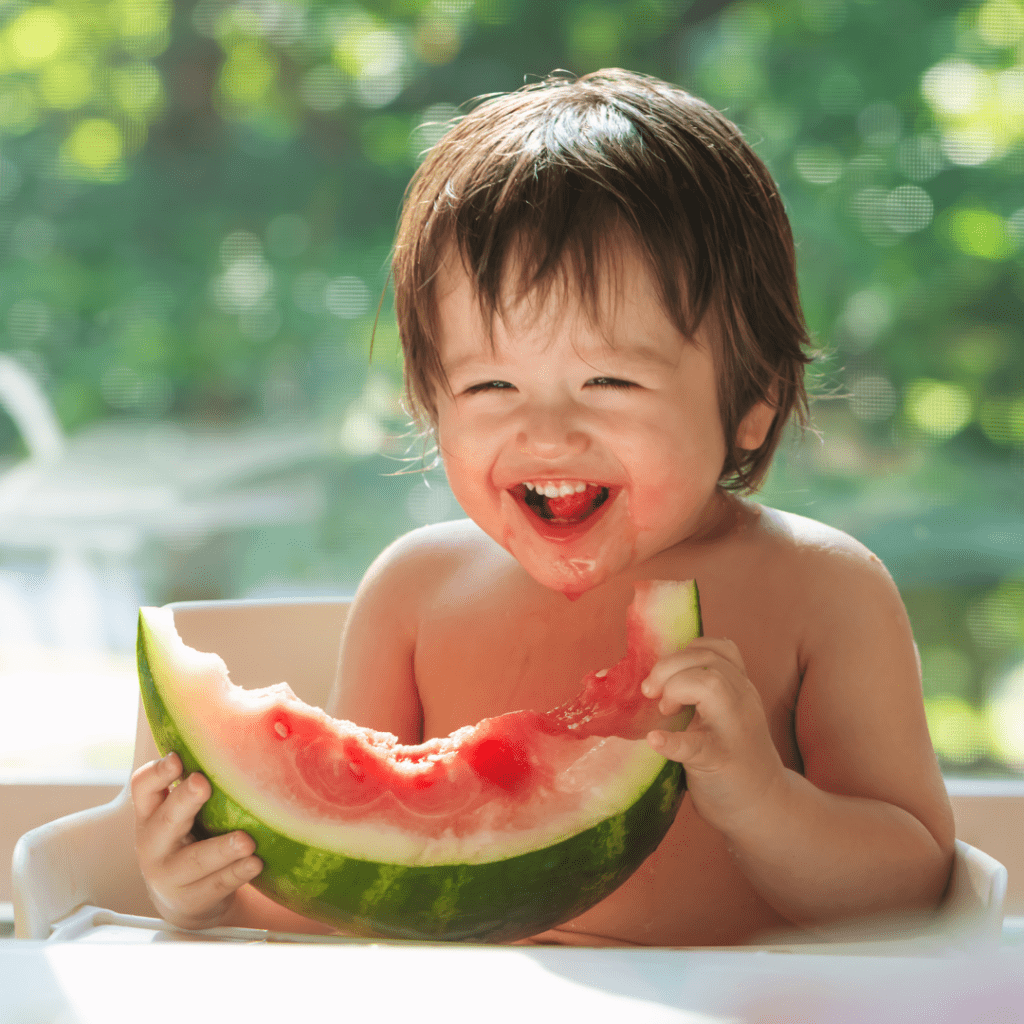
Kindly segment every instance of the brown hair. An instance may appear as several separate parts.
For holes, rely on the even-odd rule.
[[[448,386],[438,352],[434,283],[447,255],[458,253],[475,286],[483,310],[492,317],[501,308],[506,276],[515,267],[519,295],[572,279],[595,311],[601,270],[607,263],[607,245],[629,235],[652,271],[669,317],[685,336],[693,337],[708,313],[718,380],[718,401],[728,450],[719,481],[733,490],[754,490],[763,478],[792,411],[807,425],[807,398],[803,382],[809,341],[799,302],[791,228],[771,175],[734,125],[711,106],[683,90],[645,76],[613,68],[574,79],[555,77],[483,101],[457,123],[427,154],[407,190],[393,255],[396,308],[404,354],[407,396],[414,414],[436,424],[435,388]],[[736,433],[744,414],[764,399],[777,410],[765,442],[755,452],[737,448]]]

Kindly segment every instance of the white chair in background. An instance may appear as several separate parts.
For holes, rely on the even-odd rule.
[[[83,906],[101,907],[123,915],[150,918],[158,916],[149,899],[134,855],[134,822],[128,785],[112,802],[58,819],[24,834],[14,850],[12,880],[17,937],[47,939],[53,927]],[[344,599],[310,602],[185,602],[174,605],[176,626],[186,644],[222,655],[236,684],[252,688],[287,680],[301,700],[321,707],[326,701],[336,670],[339,641],[350,603]],[[918,927],[892,934],[839,932],[829,943],[797,943],[786,940],[760,948],[814,952],[900,955],[995,946],[1000,940],[1007,881],[1007,868],[985,853],[958,840],[952,880],[940,911]],[[135,767],[159,756],[140,706],[135,753]]]

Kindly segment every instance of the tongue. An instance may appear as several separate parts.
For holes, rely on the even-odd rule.
[[[598,489],[587,487],[584,491],[563,496],[549,497],[547,500],[549,509],[555,518],[570,520],[581,515],[592,506]]]

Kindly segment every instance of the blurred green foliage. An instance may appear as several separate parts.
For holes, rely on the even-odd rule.
[[[813,369],[817,422],[825,440],[785,450],[765,489],[768,501],[842,525],[880,552],[903,588],[921,646],[935,736],[951,732],[944,755],[960,766],[1012,756],[985,708],[1024,649],[1024,326],[1024,3],[1020,0],[643,0],[552,3],[548,0],[202,0],[172,4],[167,0],[0,0],[0,344],[39,377],[69,432],[104,417],[233,421],[254,417],[315,417],[331,425],[352,459],[365,465],[400,419],[396,403],[400,366],[394,318],[384,302],[368,379],[369,342],[403,189],[420,156],[470,96],[510,89],[559,67],[578,74],[614,64],[663,77],[704,96],[738,123],[775,173],[794,222],[806,314],[823,356]],[[21,443],[11,423],[0,417],[0,455],[18,456]],[[345,508],[359,507],[350,489],[338,484]]]

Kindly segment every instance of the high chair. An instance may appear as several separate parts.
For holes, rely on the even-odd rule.
[[[13,897],[17,937],[47,939],[56,925],[85,905],[139,918],[157,917],[138,869],[134,851],[134,819],[128,784],[107,804],[72,814],[30,831],[20,838],[13,855]],[[332,600],[284,602],[223,601],[174,603],[175,624],[185,643],[199,650],[218,652],[227,664],[233,682],[251,689],[286,680],[304,702],[323,707],[335,675],[340,639],[350,601]],[[832,942],[802,943],[783,938],[772,944],[745,949],[798,950],[803,952],[908,954],[980,948],[999,944],[1007,882],[1007,868],[985,853],[957,839],[953,875],[940,911],[909,931],[837,934]],[[133,769],[159,756],[140,702]]]

